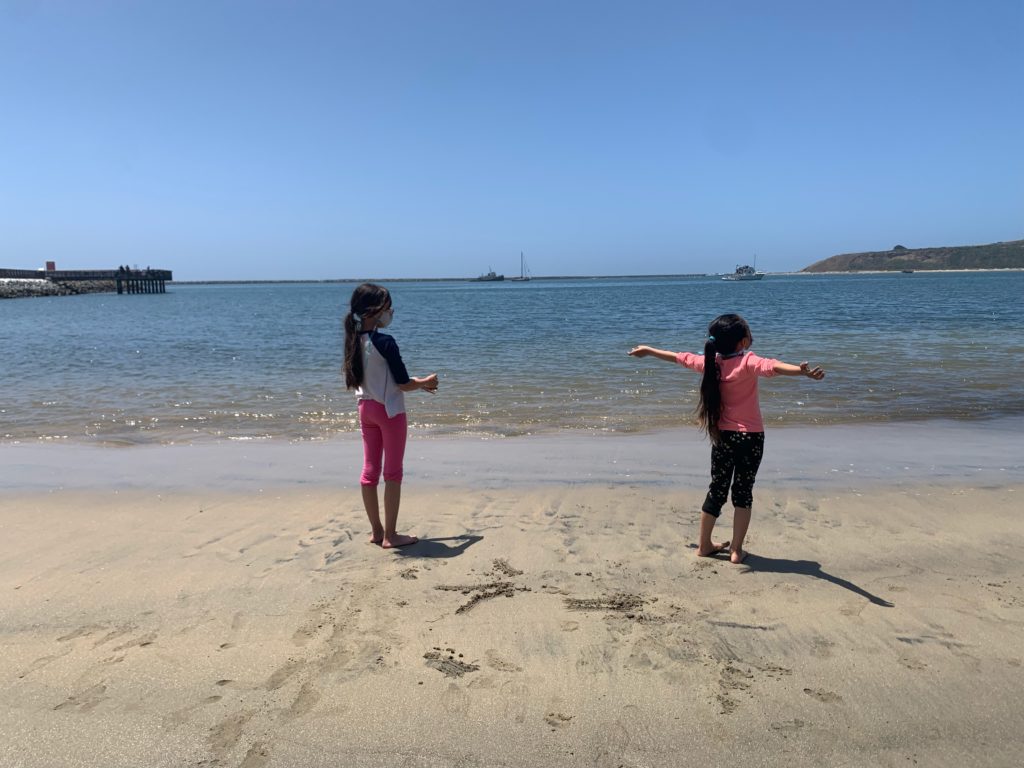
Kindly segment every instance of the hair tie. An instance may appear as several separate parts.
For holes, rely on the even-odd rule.
[[[714,336],[713,335],[709,335],[708,337],[708,341],[712,343],[714,343],[716,340]]]
[[[362,325],[362,320],[363,320],[362,316],[355,312],[351,312],[352,317],[355,323],[355,329],[360,332]]]

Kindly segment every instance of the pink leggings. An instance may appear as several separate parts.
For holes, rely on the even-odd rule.
[[[407,436],[407,418],[405,413],[396,414],[392,419],[388,417],[384,405],[374,400],[362,399],[358,404],[364,451],[364,464],[359,484],[366,486],[377,486],[381,475],[383,457],[383,475],[386,482],[401,482],[403,475],[403,462]]]

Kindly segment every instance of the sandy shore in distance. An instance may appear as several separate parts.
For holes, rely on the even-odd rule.
[[[1018,431],[942,425],[909,430],[822,428],[771,432],[744,566],[693,556],[706,448],[683,433],[606,438],[554,437],[506,441],[424,440],[411,444],[402,528],[425,539],[416,547],[388,553],[372,545],[351,473],[359,443],[102,450],[67,446],[0,446],[0,657],[0,765],[7,766],[581,766],[780,765],[883,766],[1007,766],[1017,764],[1024,740],[1022,492]]]

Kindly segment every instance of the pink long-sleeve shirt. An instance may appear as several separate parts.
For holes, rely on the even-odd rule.
[[[745,432],[764,432],[764,427],[759,405],[758,392],[758,378],[776,376],[774,367],[778,360],[760,357],[750,351],[741,356],[727,358],[717,357],[719,371],[722,402],[721,414],[718,425],[719,430]],[[695,371],[704,372],[705,355],[683,352],[676,355],[676,363]]]

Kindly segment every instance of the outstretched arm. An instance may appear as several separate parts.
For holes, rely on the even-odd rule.
[[[773,367],[775,374],[791,376],[803,375],[815,380],[822,380],[825,376],[825,371],[819,366],[811,368],[808,362],[803,362],[798,366],[780,362],[776,362]]]
[[[640,345],[627,352],[631,356],[643,358],[644,357],[652,356],[665,361],[673,363],[677,362],[677,353],[669,351],[657,349],[646,345]]]
[[[436,372],[424,377],[411,377],[407,383],[398,385],[401,390],[405,392],[417,390],[421,389],[433,393],[437,390],[439,383]]]

